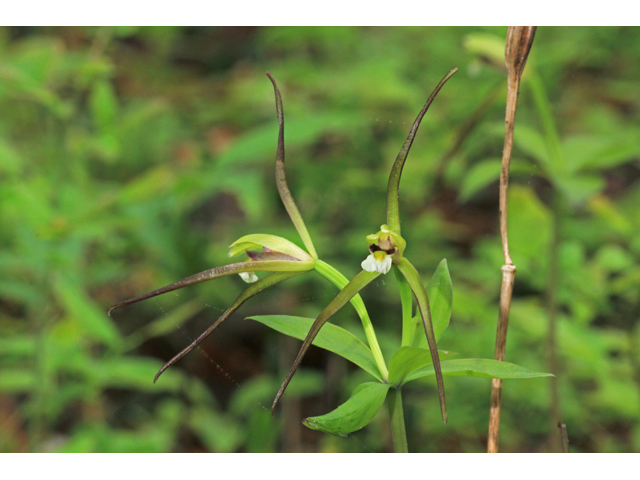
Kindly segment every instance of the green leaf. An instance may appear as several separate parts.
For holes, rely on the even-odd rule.
[[[118,100],[113,87],[111,83],[107,81],[98,81],[94,86],[93,90],[90,97],[90,105],[94,123],[100,130],[105,131],[114,125],[118,112]]]
[[[484,189],[495,183],[495,192],[497,192],[501,167],[501,159],[497,158],[495,159],[486,159],[473,164],[466,173],[461,183],[458,195],[458,202],[463,203],[465,202]],[[524,158],[516,158],[512,157],[510,168],[510,175],[512,178],[519,175],[525,175],[528,177],[542,173],[537,166]]]
[[[4,368],[0,373],[0,392],[11,393],[28,393],[37,386],[37,380],[35,375],[31,370],[21,369],[12,369]]]
[[[562,146],[563,156],[570,162],[569,166],[572,171],[585,170],[599,170],[612,168],[620,164],[628,162],[637,157],[640,150],[637,138],[630,136],[622,136],[618,138],[607,135],[595,135],[592,133],[571,136],[564,140]]]
[[[365,344],[347,330],[327,322],[311,344],[337,354],[357,365],[380,381],[382,380],[371,351]],[[305,339],[315,320],[310,318],[281,315],[253,316],[248,319],[259,322],[279,332],[301,340]]]
[[[509,244],[512,258],[522,258],[521,263],[525,260],[543,263],[548,253],[548,243],[550,238],[552,226],[552,220],[550,211],[540,200],[532,188],[522,185],[514,184],[509,186],[508,199],[508,206]],[[532,235],[531,225],[535,225],[535,235]]]
[[[452,309],[453,286],[448,268],[447,260],[443,259],[440,263],[426,288],[427,295],[429,299],[434,333],[436,341],[436,343],[449,325]]]
[[[578,174],[574,176],[563,175],[553,179],[558,188],[566,197],[572,205],[581,204],[585,202],[588,198],[593,196],[604,189],[606,185],[605,179],[598,174]]]
[[[494,182],[498,182],[500,173],[501,163],[500,159],[488,159],[475,164],[469,168],[460,186],[458,194],[458,201],[462,203],[468,200],[478,192]]]
[[[537,161],[540,166],[544,168],[545,172],[550,175],[556,174],[562,171],[561,165],[555,165],[544,138],[538,131],[525,125],[517,125],[515,129],[514,142],[518,150],[523,152]]]
[[[126,205],[135,204],[147,201],[157,195],[170,189],[174,184],[176,179],[173,171],[166,166],[162,165],[156,167],[150,168],[140,175],[132,180],[119,191],[117,201],[122,205]]]
[[[159,368],[159,364],[156,360],[145,358],[119,357],[111,360],[101,362],[96,368],[100,384],[104,387],[127,388],[139,391],[147,391],[151,392],[166,391],[174,391],[178,389],[180,385],[181,374],[175,371],[171,372],[167,372],[166,377],[163,382],[154,384],[153,380]]]
[[[366,118],[361,113],[355,112],[325,113],[317,112],[306,114],[291,115],[287,122],[287,143],[290,151],[312,143],[327,133],[334,132],[356,131],[364,126]],[[272,158],[274,146],[274,128],[269,124],[252,129],[235,139],[232,145],[218,157],[217,162],[220,167],[231,165],[235,167],[242,167],[252,163],[262,163],[263,158]]]
[[[55,280],[54,285],[57,297],[69,315],[73,317],[84,329],[86,334],[94,340],[100,341],[109,346],[116,346],[120,344],[122,340],[118,331],[114,324],[104,312],[98,308],[95,304],[85,293],[83,287],[71,280],[59,274]]]
[[[33,336],[16,334],[8,338],[0,338],[0,355],[5,356],[11,356],[28,357],[34,355],[36,351],[36,340]]]
[[[370,422],[383,404],[389,389],[392,385],[372,382],[359,385],[354,391],[349,400],[333,411],[325,415],[307,418],[303,421],[304,425],[311,429],[321,431],[335,435],[345,437],[349,434],[362,428]]]
[[[505,56],[504,37],[500,37],[496,35],[488,33],[474,33],[467,35],[464,39],[464,46],[467,51],[478,54],[491,60],[491,62],[498,66],[502,67],[504,66]]]
[[[402,347],[395,352],[391,358],[389,369],[389,383],[393,385],[401,386],[409,375],[419,369],[432,364],[432,359],[428,349],[416,347]],[[439,350],[439,356],[455,355],[456,353]]]
[[[139,329],[125,339],[125,351],[131,350],[137,347],[147,340],[154,337],[162,336],[174,331],[188,320],[192,318],[204,308],[200,299],[195,299],[180,306],[168,313],[164,313],[155,320]]]
[[[456,376],[467,376],[487,378],[514,379],[522,379],[555,376],[552,374],[532,371],[524,367],[509,363],[490,359],[481,359],[469,358],[467,359],[446,360],[441,362],[442,373],[445,375]],[[420,378],[428,376],[435,375],[433,364],[414,372],[406,378],[405,383]]]
[[[205,406],[201,406],[190,410],[190,414],[187,422],[191,430],[195,433],[211,452],[234,452],[242,442],[242,432],[240,427],[232,416],[227,415],[223,415],[212,409]]]
[[[23,161],[20,155],[6,139],[0,137],[0,173],[10,173],[14,174],[20,172],[23,166]]]

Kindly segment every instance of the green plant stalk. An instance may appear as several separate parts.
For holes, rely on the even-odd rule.
[[[412,303],[413,299],[413,295],[410,287],[406,279],[398,269],[393,269],[398,285],[400,293],[402,308],[402,336],[401,347],[411,346],[413,342],[416,328],[412,313],[413,307]]]
[[[368,343],[383,380],[386,382],[388,378],[388,370],[382,353],[370,318],[363,301],[358,293],[350,301],[360,317]],[[335,285],[338,289],[342,290],[350,281],[336,269],[327,263],[318,259],[315,263],[314,269],[321,275]]]
[[[387,402],[389,411],[393,444],[395,453],[408,453],[408,445],[404,417],[401,392],[400,387],[390,388],[387,395]]]

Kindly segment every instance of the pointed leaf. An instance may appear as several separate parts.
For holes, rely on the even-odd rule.
[[[441,364],[443,374],[457,376],[467,376],[487,378],[514,379],[520,379],[555,376],[552,374],[532,371],[524,367],[509,363],[490,359],[477,359],[472,358],[466,359],[445,360]],[[436,374],[435,373],[432,365],[421,369],[408,376],[405,383],[420,378]]]
[[[303,422],[308,428],[321,431],[335,435],[345,437],[349,434],[362,428],[368,424],[379,410],[383,404],[390,386],[389,384],[384,384],[371,382],[359,385],[354,391],[351,397],[343,404],[335,410],[325,415],[314,417],[306,418]]]
[[[65,309],[67,313],[73,317],[84,330],[84,333],[93,339],[110,346],[116,346],[121,344],[122,339],[118,330],[111,319],[105,317],[103,312],[91,299],[86,293],[82,284],[62,275],[55,276],[53,285],[58,299]]]
[[[341,356],[357,365],[380,381],[382,380],[371,351],[363,342],[345,329],[327,322],[311,344]],[[282,315],[253,316],[248,318],[259,322],[279,332],[301,340],[305,339],[313,324],[315,319]]]
[[[452,303],[453,289],[446,259],[443,259],[440,263],[426,288],[427,296],[429,301],[431,316],[436,342],[438,342],[442,334],[449,325],[452,309]],[[428,342],[426,337],[424,328],[420,325],[420,316],[418,315],[416,324],[417,338],[414,346],[422,348],[428,348]]]
[[[443,259],[440,263],[426,288],[427,296],[429,301],[434,332],[436,343],[448,326],[451,319],[453,290],[450,274],[448,268],[447,260]]]
[[[400,386],[404,383],[406,378],[415,371],[428,365],[432,365],[432,359],[428,349],[413,347],[402,347],[395,352],[390,360],[389,371],[389,377],[388,382],[393,385]],[[439,350],[439,356],[455,355],[456,353]]]

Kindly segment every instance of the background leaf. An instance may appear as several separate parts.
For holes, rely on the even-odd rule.
[[[491,359],[468,359],[445,360],[441,362],[443,375],[466,376],[487,378],[520,379],[554,376],[549,373],[534,372],[524,367],[506,362],[502,362]],[[436,375],[433,366],[429,366],[415,372],[407,377],[406,382],[427,376]]]

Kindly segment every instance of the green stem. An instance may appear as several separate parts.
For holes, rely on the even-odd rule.
[[[363,301],[359,294],[356,294],[350,301],[361,319],[367,340],[383,380],[386,382],[388,378],[388,369],[376,337],[374,329]],[[327,263],[318,259],[315,263],[314,269],[321,275],[333,283],[338,289],[342,290],[350,281],[336,269]]]
[[[403,347],[412,345],[416,329],[412,314],[412,306],[413,297],[411,289],[406,279],[398,269],[393,269],[398,285],[400,293],[402,308],[402,339],[401,346]]]
[[[408,453],[408,445],[404,418],[401,391],[399,387],[394,388],[390,388],[388,392],[387,399],[391,425],[391,429],[394,449],[395,453]]]

